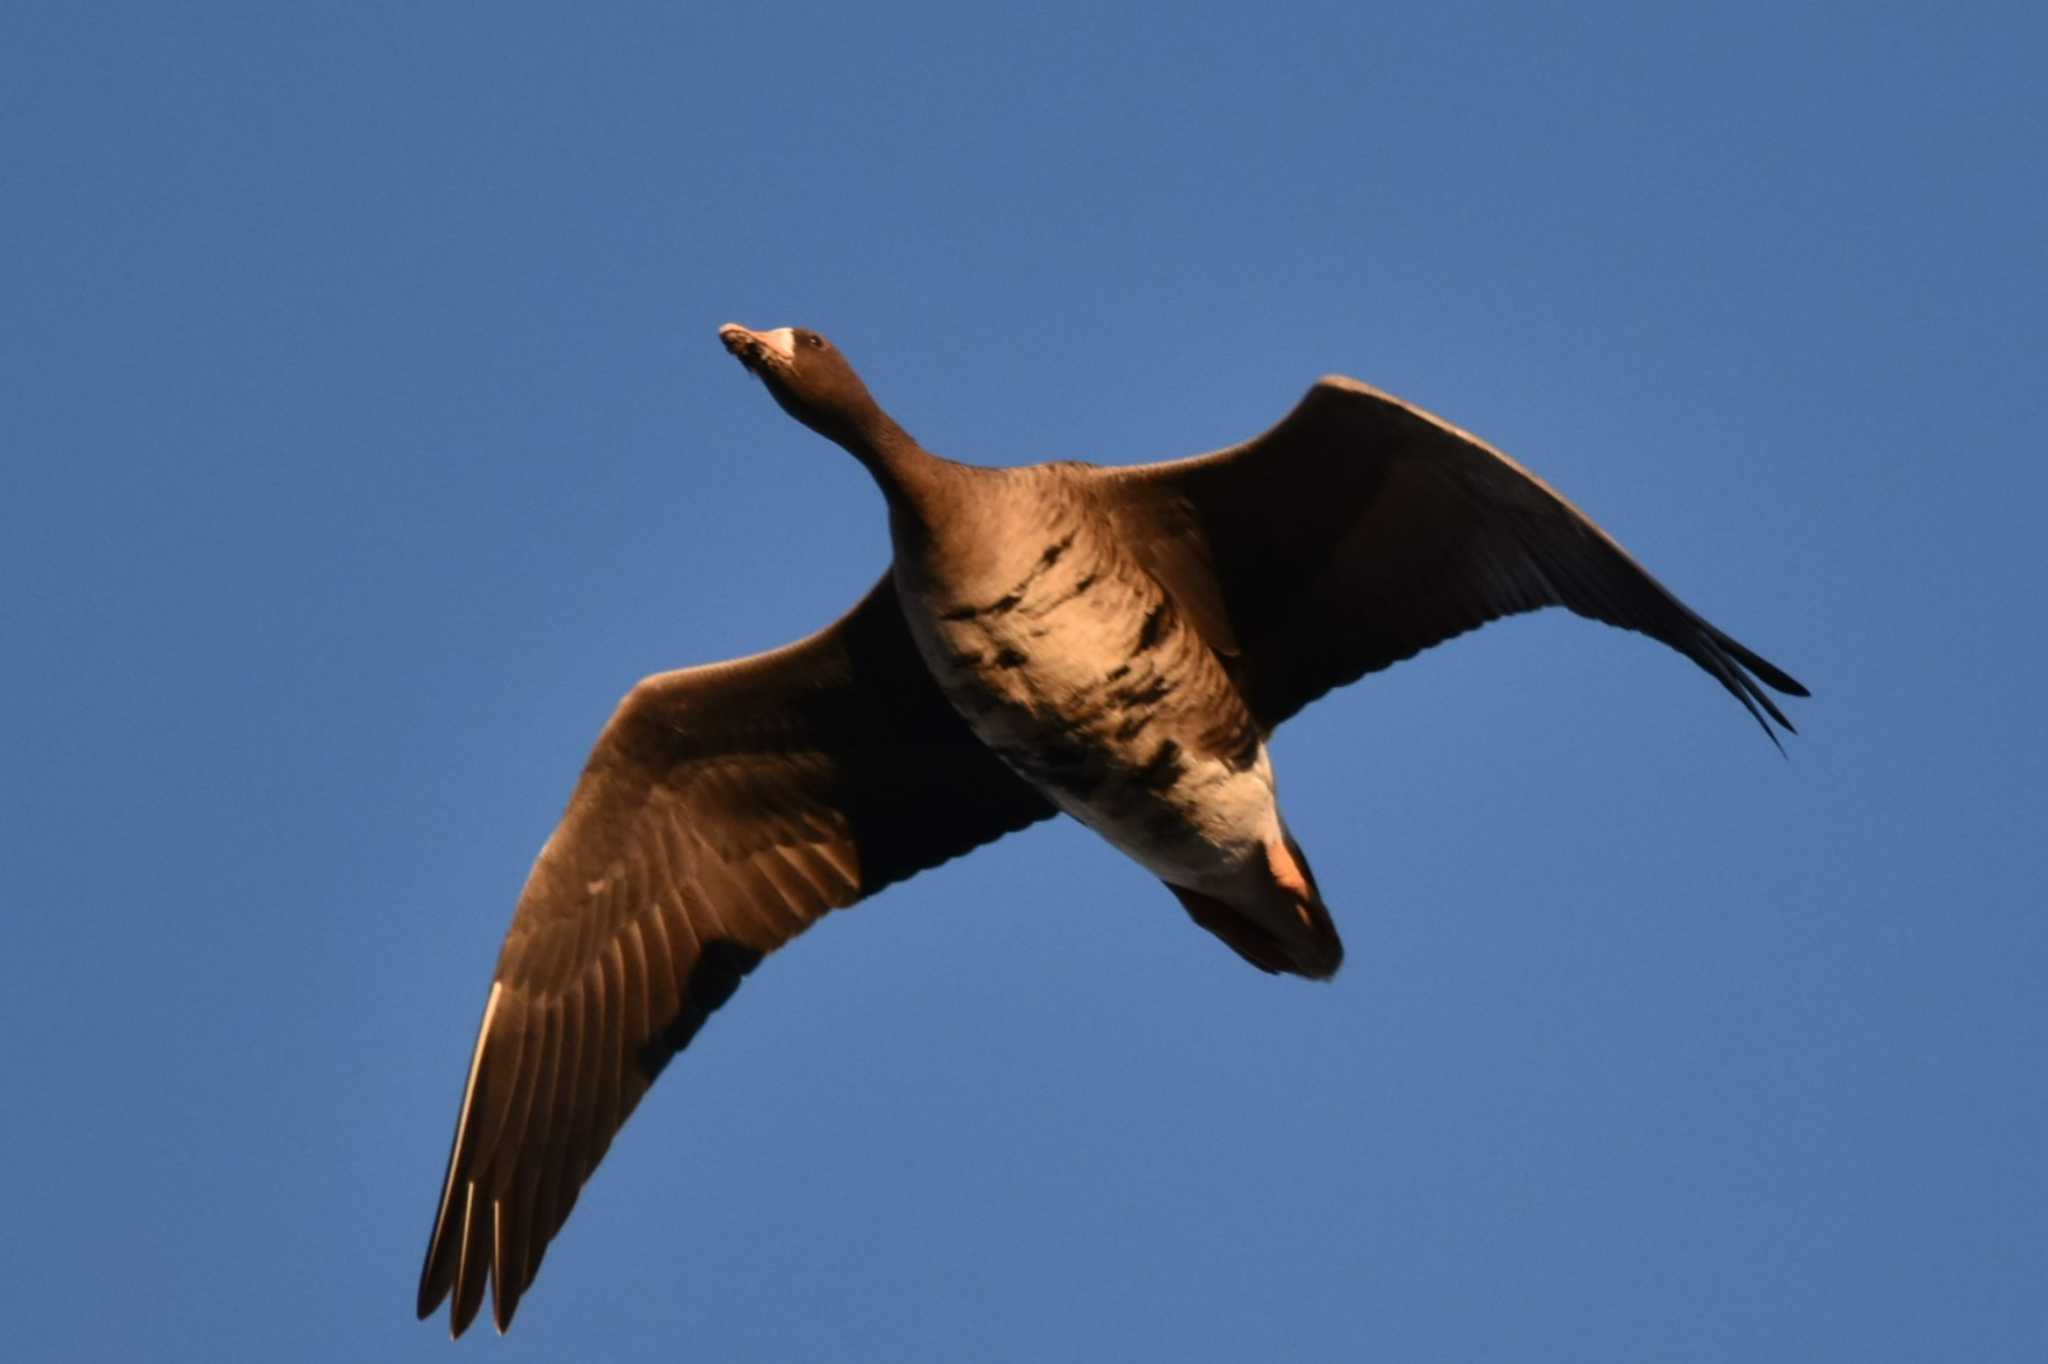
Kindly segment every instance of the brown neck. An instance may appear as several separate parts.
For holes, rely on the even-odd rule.
[[[907,514],[921,521],[931,499],[937,495],[957,466],[929,452],[872,401],[842,429],[826,433],[864,464],[890,503],[893,515]]]

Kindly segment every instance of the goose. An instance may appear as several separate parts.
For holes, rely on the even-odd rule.
[[[894,560],[847,615],[806,639],[747,658],[659,674],[633,685],[606,725],[518,900],[484,1006],[417,1294],[422,1320],[448,1299],[454,1336],[472,1324],[489,1283],[496,1327],[505,1330],[585,1182],[649,1086],[760,961],[827,913],[1059,811],[1074,817],[1158,877],[1196,923],[1261,972],[1329,979],[1344,951],[1307,859],[1280,812],[1267,740],[1277,726],[1324,693],[1494,619],[1553,605],[1651,637],[1687,656],[1741,702],[1775,744],[1794,728],[1766,690],[1806,697],[1801,684],[1688,609],[1588,517],[1511,459],[1465,431],[1355,379],[1325,376],[1274,428],[1199,458],[1119,468],[1064,462],[1014,468],[971,467],[928,452],[880,408],[841,351],[815,330],[724,326],[720,339],[787,413],[862,462],[887,503]]]

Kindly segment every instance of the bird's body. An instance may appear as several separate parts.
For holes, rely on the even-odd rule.
[[[1087,496],[1087,467],[1059,464],[1007,471],[1010,495],[986,503],[970,537],[953,529],[898,538],[893,574],[911,637],[947,700],[996,756],[1045,797],[1172,886],[1243,902],[1246,916],[1270,917],[1268,847],[1282,838],[1271,764],[1261,731],[1217,657]],[[1294,915],[1270,927],[1288,929]]]
[[[649,1084],[758,961],[828,911],[1062,810],[1158,876],[1195,921],[1261,970],[1325,979],[1338,969],[1343,947],[1305,858],[1282,819],[1266,736],[1319,694],[1494,618],[1553,604],[1652,636],[1692,658],[1770,729],[1790,725],[1762,687],[1804,696],[1798,683],[1685,608],[1589,520],[1519,466],[1462,431],[1348,378],[1325,378],[1270,432],[1207,457],[1116,470],[1070,463],[987,470],[933,456],[884,414],[845,360],[815,332],[720,333],[787,411],[860,458],[888,501],[894,556],[889,572],[844,618],[813,636],[765,654],[644,679],[614,713],[521,896],[486,1003],[418,1295],[422,1317],[450,1295],[458,1335],[478,1312],[488,1280],[503,1330],[584,1181]]]

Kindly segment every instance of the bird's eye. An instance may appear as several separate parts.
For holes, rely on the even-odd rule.
[[[825,343],[822,337],[815,333],[806,332],[803,337],[804,343],[814,349],[822,349]]]

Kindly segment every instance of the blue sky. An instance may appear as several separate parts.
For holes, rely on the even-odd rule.
[[[2048,111],[2037,6],[748,6],[81,6],[16,2],[0,18],[4,413],[9,493],[0,503],[8,941],[0,966],[5,1353],[16,1359],[900,1359],[2027,1360],[2048,1352],[2048,989],[2041,617]],[[725,320],[826,330],[926,445],[979,463],[1193,454],[1263,429],[1321,372],[1357,374],[1487,436],[1581,503],[1692,605],[1812,686],[1783,760],[1710,679],[1648,642],[1554,614],[1496,625],[1323,701],[1275,740],[1284,801],[1348,941],[1348,966],[1330,987],[1260,977],[1191,925],[1154,882],[1074,825],[1034,829],[833,918],[762,968],[649,1097],[587,1191],[507,1339],[412,1321],[411,1296],[474,1028],[511,902],[601,722],[637,676],[779,644],[839,614],[886,562],[881,505],[855,464],[785,418],[716,343]]]

